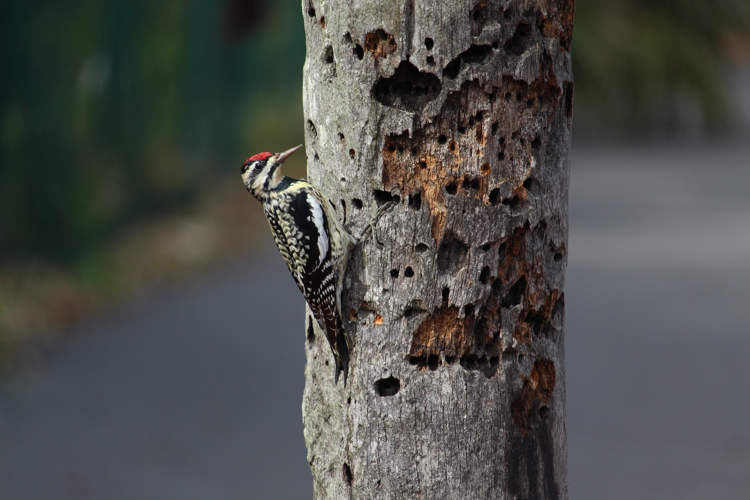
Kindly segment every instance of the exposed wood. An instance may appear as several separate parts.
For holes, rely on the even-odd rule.
[[[332,359],[324,338],[308,334],[303,407],[304,430],[316,498],[567,498],[563,332],[572,82],[570,58],[573,0],[438,2],[429,1],[303,0],[307,51],[303,87],[309,177],[334,201],[353,233],[358,235],[380,205],[392,199],[399,202],[381,219],[374,237],[352,255],[343,302],[354,344],[348,385],[334,385]]]

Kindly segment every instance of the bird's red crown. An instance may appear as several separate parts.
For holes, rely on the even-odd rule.
[[[272,157],[272,153],[268,152],[263,152],[255,154],[249,157],[245,160],[245,163],[247,163],[255,161],[262,161],[268,159],[271,155]]]

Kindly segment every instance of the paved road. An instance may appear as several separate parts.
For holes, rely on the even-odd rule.
[[[700,149],[576,152],[571,188],[571,222],[567,292],[567,342],[570,490],[572,499],[667,499],[744,498],[750,491],[750,393],[748,283],[750,279],[750,149],[716,147]],[[310,488],[300,418],[304,358],[301,302],[292,283],[277,256],[268,250],[181,286],[166,287],[78,328],[74,339],[51,354],[47,363],[14,380],[0,392],[0,499],[184,499],[309,498]]]

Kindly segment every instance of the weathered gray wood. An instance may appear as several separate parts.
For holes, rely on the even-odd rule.
[[[357,235],[381,204],[391,198],[400,202],[380,220],[377,231],[382,247],[371,238],[351,259],[343,306],[354,340],[348,387],[333,384],[333,361],[324,337],[308,334],[303,407],[304,430],[316,498],[567,498],[563,329],[572,79],[570,58],[573,0],[501,1],[436,1],[302,0],[307,46],[303,90],[309,177],[344,211],[348,227]]]

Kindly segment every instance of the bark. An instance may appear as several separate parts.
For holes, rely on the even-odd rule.
[[[307,46],[303,89],[309,178],[332,199],[354,235],[360,232],[380,205],[390,200],[398,202],[376,226],[380,243],[371,238],[351,256],[343,301],[347,327],[354,340],[348,385],[334,385],[332,356],[324,338],[308,327],[306,381],[303,403],[304,431],[316,498],[567,498],[563,329],[572,84],[570,52],[574,0],[498,1],[436,1],[302,0]]]

